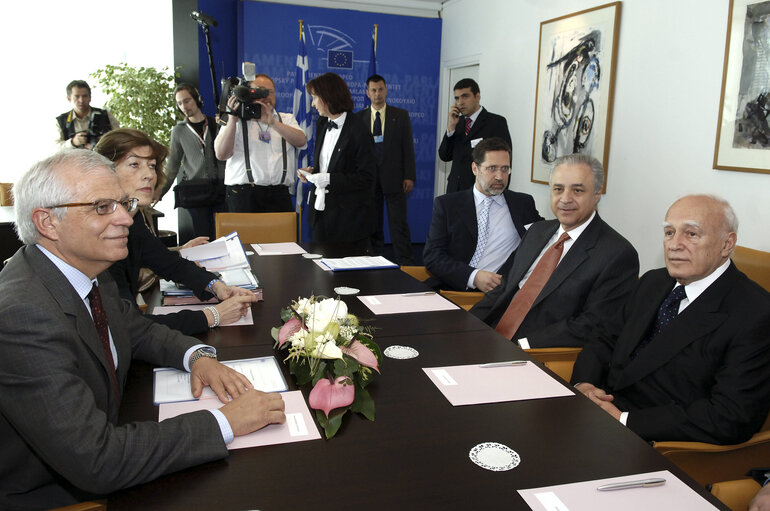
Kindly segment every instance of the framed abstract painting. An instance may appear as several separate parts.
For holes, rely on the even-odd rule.
[[[770,0],[730,0],[723,78],[713,165],[715,169],[763,173],[770,173],[770,128],[767,123],[770,109]]]
[[[532,159],[531,182],[547,183],[553,163],[557,157],[574,153],[584,153],[594,156],[605,166],[604,192],[606,185],[614,91],[615,74],[621,2],[614,2],[542,22],[540,28],[540,35]]]

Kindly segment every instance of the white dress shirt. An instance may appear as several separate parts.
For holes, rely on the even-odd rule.
[[[503,194],[492,196],[489,214],[489,222],[488,241],[477,268],[470,275],[466,287],[475,289],[474,280],[479,270],[489,271],[495,273],[499,270],[511,254],[520,244],[521,239],[513,223],[507,203]],[[476,210],[477,223],[484,200],[487,197],[474,186],[473,192]]]

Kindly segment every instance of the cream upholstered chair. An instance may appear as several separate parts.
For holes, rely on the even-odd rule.
[[[578,347],[555,347],[551,348],[533,348],[525,350],[530,355],[542,363],[566,382],[570,381],[572,374],[574,365],[578,356],[582,349]]]
[[[770,291],[770,253],[741,246],[736,246],[731,257],[737,268],[747,275],[751,279],[761,285],[765,290]]]
[[[723,481],[742,479],[747,471],[755,467],[767,466],[770,455],[770,415],[761,430],[744,443],[732,445],[719,445],[697,442],[667,441],[653,442],[652,446],[703,486]]]
[[[746,478],[742,479],[721,482],[712,484],[710,490],[712,494],[733,511],[746,511],[751,500],[754,497],[761,487],[755,480]]]
[[[220,238],[236,230],[242,243],[264,243],[297,242],[297,214],[293,212],[281,212],[279,213],[216,213],[215,220],[216,237]]]

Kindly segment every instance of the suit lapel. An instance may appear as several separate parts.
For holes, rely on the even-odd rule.
[[[478,239],[478,227],[475,202],[475,200],[472,187],[470,189],[463,191],[458,205],[459,207],[458,211],[467,212],[467,213],[461,215],[462,224],[468,233],[470,239],[473,246],[470,258],[475,251],[476,243]]]
[[[326,129],[326,123],[328,122],[328,118],[324,117],[319,117],[319,120],[317,121],[316,138],[314,149],[314,160],[313,162],[315,166],[314,172],[320,172],[320,153],[327,130]]]
[[[32,261],[31,268],[36,269],[43,269],[38,274],[53,298],[57,302],[63,313],[74,318],[77,334],[86,346],[99,361],[105,372],[106,379],[112,388],[112,379],[109,372],[111,368],[107,360],[92,318],[83,301],[77,294],[72,286],[57,267],[39,250],[35,247],[26,247],[25,252]]]
[[[629,361],[631,350],[626,349],[622,355],[624,359],[620,362],[629,362],[613,384],[614,389],[622,389],[640,380],[667,363],[675,357],[692,342],[705,336],[716,329],[729,318],[726,314],[718,311],[723,298],[734,281],[736,268],[731,264],[730,268],[710,286],[691,304],[680,314],[670,322],[666,328],[642,350],[634,360]],[[673,286],[673,278],[670,285],[656,291],[656,300],[651,302],[652,318],[656,315],[658,308]],[[637,331],[639,341],[645,335],[649,321],[643,330]]]
[[[520,215],[518,215],[518,209],[516,204],[514,200],[514,194],[508,190],[505,190],[503,194],[507,204],[510,216],[516,230],[522,238],[526,230],[524,224],[520,220]]]
[[[527,242],[522,242],[518,248],[511,271],[510,276],[512,280],[512,287],[517,288],[520,281],[524,276],[549,240],[558,229],[559,225],[558,220],[549,220],[533,225],[525,235],[527,238]]]
[[[329,164],[328,172],[332,172],[335,170],[341,156],[344,152],[345,147],[348,145],[351,135],[352,113],[349,112],[341,129],[340,135],[332,153]]]

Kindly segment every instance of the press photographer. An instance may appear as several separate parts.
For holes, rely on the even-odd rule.
[[[57,144],[63,148],[71,147],[92,149],[101,137],[110,130],[119,128],[119,124],[109,111],[102,109],[90,107],[91,95],[91,89],[87,82],[80,80],[73,80],[66,87],[67,99],[73,107],[71,111],[63,113],[56,118],[59,137]]]
[[[215,142],[215,151],[218,159],[226,161],[225,176],[227,212],[280,212],[293,211],[290,189],[293,185],[297,167],[295,150],[306,147],[306,137],[292,114],[275,112],[276,93],[274,81],[266,74],[258,74],[247,86],[237,79],[230,79],[223,81],[222,101],[226,101],[227,124],[220,130]]]

